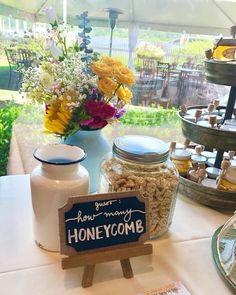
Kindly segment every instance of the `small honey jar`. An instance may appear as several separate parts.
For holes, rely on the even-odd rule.
[[[227,170],[225,174],[222,179],[221,179],[219,188],[224,190],[236,192],[236,166],[230,166]]]
[[[178,171],[181,176],[186,176],[190,169],[191,165],[191,154],[188,150],[184,149],[175,149],[172,154],[171,157],[171,159]]]
[[[216,180],[217,188],[223,190],[229,191],[236,192],[236,166],[231,165],[229,159],[224,159],[221,164],[221,172],[219,176]]]

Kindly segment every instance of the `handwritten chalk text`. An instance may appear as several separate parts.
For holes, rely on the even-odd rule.
[[[142,220],[138,219],[138,220],[130,222],[131,223],[115,223],[106,225],[102,225],[94,227],[88,228],[80,228],[68,229],[67,233],[68,241],[69,244],[83,242],[83,241],[98,240],[113,237],[127,235],[127,236],[131,233],[136,233],[141,234],[145,231],[143,224],[142,225]]]

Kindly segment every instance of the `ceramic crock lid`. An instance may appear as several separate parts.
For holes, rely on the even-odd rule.
[[[132,161],[135,161],[145,163],[160,163],[166,161],[168,157],[169,153],[169,149],[167,144],[160,140],[154,137],[145,136],[137,135],[125,135],[127,136],[117,137],[114,141],[113,146],[113,150],[114,154],[120,158]]]

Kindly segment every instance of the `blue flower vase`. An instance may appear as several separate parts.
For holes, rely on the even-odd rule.
[[[83,161],[82,165],[88,170],[90,179],[90,193],[94,193],[99,190],[100,174],[100,165],[103,158],[107,153],[111,152],[111,146],[108,141],[104,136],[101,129],[97,130],[91,130],[89,131],[81,130],[76,133],[72,135],[68,136],[64,143],[71,145],[77,146],[83,149],[87,153],[87,157]]]

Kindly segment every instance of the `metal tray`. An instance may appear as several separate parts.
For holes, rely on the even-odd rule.
[[[205,146],[214,148],[222,150],[236,150],[236,132],[211,128],[203,126],[201,126],[184,118],[184,116],[179,111],[179,116],[181,120],[182,130],[184,137],[196,143],[205,145]],[[194,106],[188,107],[188,111],[190,109],[196,109],[207,108],[207,106],[200,105],[198,106]],[[220,107],[221,109],[224,107]]]
[[[215,209],[223,209],[228,211],[233,212],[236,210],[236,193],[234,192],[229,192],[216,189],[204,186],[200,184],[194,182],[182,177],[180,177],[179,192],[180,193],[189,198],[197,202]]]
[[[235,294],[236,286],[236,278],[235,276],[231,279],[227,276],[225,271],[222,265],[222,263],[218,253],[219,253],[217,246],[217,242],[218,236],[221,230],[222,226],[217,229],[212,238],[212,251],[213,259],[219,272],[223,278],[232,290],[233,291],[234,289],[234,293],[232,294]],[[227,238],[224,243],[224,248],[227,250],[228,247]]]
[[[225,62],[217,61],[210,59],[212,60],[205,60],[205,76],[206,80],[212,83],[231,86],[236,86],[236,62]]]

